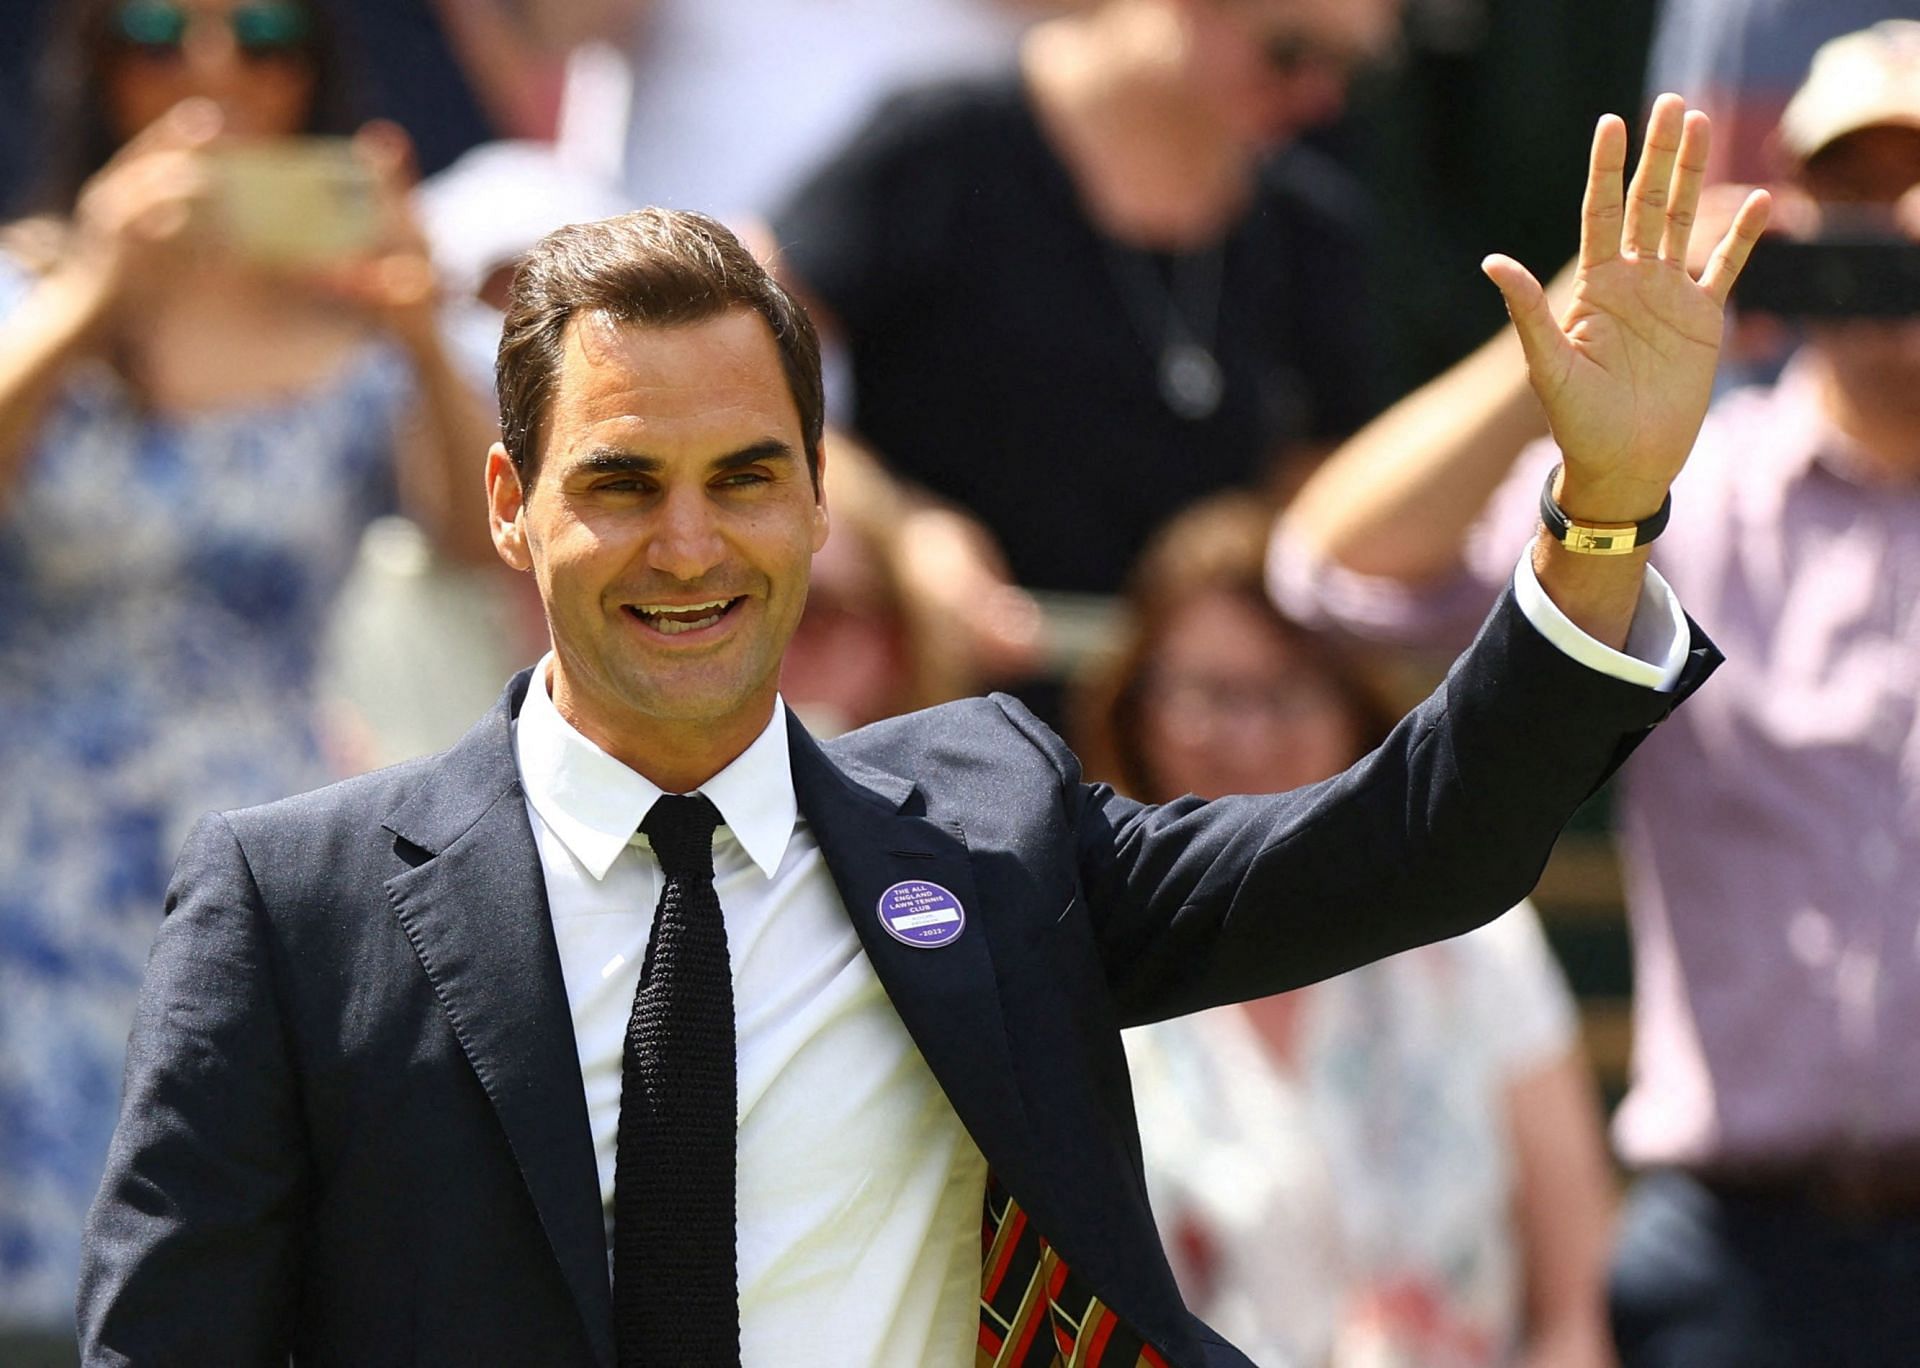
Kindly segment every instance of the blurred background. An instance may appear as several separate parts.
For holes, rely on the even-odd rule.
[[[1379,582],[1432,591],[1451,562],[1374,553],[1355,488],[1388,489],[1431,440],[1477,451],[1482,496],[1543,430],[1479,260],[1504,251],[1547,281],[1572,257],[1593,123],[1675,89],[1716,118],[1713,182],[1777,186],[1786,237],[1878,244],[1834,259],[1811,305],[1790,260],[1735,322],[1726,381],[1770,384],[1806,338],[1853,356],[1822,329],[1911,312],[1904,146],[1843,167],[1831,149],[1920,127],[1920,85],[1898,34],[1835,89],[1884,91],[1870,107],[1825,92],[1778,128],[1821,43],[1920,6],[1805,0],[661,0],[9,0],[0,55],[0,833],[0,1364],[69,1363],[78,1231],[111,1135],[126,1026],[174,851],[199,813],[267,799],[449,745],[546,646],[538,602],[486,544],[479,476],[493,421],[492,353],[516,257],[553,226],[655,203],[713,213],[748,240],[812,309],[829,344],[831,538],[782,682],[786,699],[822,735],[991,686],[1017,692],[1088,754],[1089,775],[1150,799],[1313,782],[1343,767],[1438,679],[1455,644],[1381,626]],[[1139,1045],[1136,1066],[1182,1115],[1270,1095],[1266,1122],[1148,1138],[1170,1241],[1196,1307],[1284,1362],[1354,1365],[1614,1362],[1601,1291],[1618,1161],[1605,1158],[1600,1125],[1634,1082],[1635,971],[1655,942],[1630,933],[1607,793],[1576,818],[1507,940],[1329,991],[1307,1006]],[[1862,790],[1894,813],[1836,859],[1874,879],[1807,895],[1760,929],[1800,965],[1872,962],[1842,1053],[1868,1098],[1897,1074],[1900,1012],[1911,1010],[1916,909],[1887,910],[1917,832],[1914,481],[1867,482],[1890,525],[1844,569],[1767,541],[1771,582],[1859,588],[1862,616],[1776,636],[1789,588],[1727,610],[1789,676],[1866,671],[1868,721],[1812,740],[1753,725],[1792,764],[1822,756],[1779,801],[1786,822],[1851,786],[1850,746],[1881,756]],[[1869,1154],[1865,1217],[1912,1224],[1920,1118],[1796,1097],[1787,1111],[1855,1118],[1745,1145],[1715,1120],[1626,1148],[1626,1168],[1828,1195],[1832,1154]],[[1450,1134],[1452,1172],[1484,1172],[1484,1200],[1395,1245],[1440,1170],[1400,1148],[1399,1191],[1326,1168],[1362,1134],[1408,1136]],[[1193,1177],[1226,1154],[1271,1174],[1277,1250],[1237,1242]],[[1732,1111],[1738,1084],[1710,1061],[1643,1107]],[[1460,1069],[1453,1129],[1379,1105],[1450,1067]],[[1871,392],[1912,392],[1920,367],[1886,341]],[[1686,983],[1668,984],[1660,1056],[1689,1045]],[[1724,573],[1676,567],[1682,600],[1704,617]],[[1446,546],[1465,547],[1482,499],[1433,516]],[[1156,595],[1168,582],[1223,597],[1218,621]],[[1832,425],[1855,440],[1899,425],[1856,404]],[[1824,900],[1880,908],[1859,947]],[[1357,1074],[1331,1066],[1338,1038],[1379,1044]],[[1355,1193],[1350,1210],[1300,1205],[1329,1184]],[[1831,539],[1862,536],[1855,513],[1820,513]],[[1314,1270],[1289,1296],[1262,1290],[1286,1268]],[[1824,1004],[1841,989],[1753,979]],[[1818,1057],[1782,1057],[1754,1070],[1819,1071]],[[1525,532],[1491,553],[1510,572]]]

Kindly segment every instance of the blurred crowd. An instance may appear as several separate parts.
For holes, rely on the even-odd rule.
[[[0,1161],[0,1363],[67,1363],[80,1229],[112,1132],[133,999],[179,841],[200,813],[274,798],[449,744],[547,640],[531,587],[498,564],[486,533],[480,467],[495,432],[492,356],[516,258],[550,228],[655,202],[714,214],[741,232],[808,305],[830,347],[827,491],[834,524],[781,679],[784,699],[820,735],[993,686],[1017,692],[1069,737],[1093,778],[1151,802],[1327,783],[1380,740],[1510,580],[1556,454],[1478,259],[1499,248],[1548,275],[1570,254],[1592,120],[1675,89],[1715,118],[1703,254],[1748,185],[1774,191],[1775,231],[1736,305],[1723,384],[1652,560],[1729,662],[1628,764],[1612,801],[1634,957],[1634,1057],[1609,1143],[1572,993],[1530,904],[1485,929],[1289,995],[1134,1031],[1128,1045],[1156,1213],[1193,1309],[1264,1362],[1313,1368],[1778,1368],[1920,1364],[1920,579],[1920,2],[1888,0],[842,0],[18,0],[0,54]]]

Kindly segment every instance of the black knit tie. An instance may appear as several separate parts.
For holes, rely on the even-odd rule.
[[[726,935],[713,879],[712,840],[720,815],[705,797],[665,795],[641,824],[663,869],[664,883],[626,1035],[616,1161],[613,1286],[619,1368],[722,1368],[740,1363],[735,1248],[735,1144],[736,1068],[733,1003]]]

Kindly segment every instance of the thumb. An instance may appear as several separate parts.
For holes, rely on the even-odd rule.
[[[1507,256],[1496,254],[1486,257],[1481,264],[1482,271],[1500,290],[1520,341],[1530,371],[1537,377],[1562,374],[1566,364],[1565,353],[1571,346],[1553,314],[1543,287],[1524,266]]]

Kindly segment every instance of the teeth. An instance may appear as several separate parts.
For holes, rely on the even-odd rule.
[[[651,616],[669,613],[673,613],[723,609],[733,600],[724,599],[710,602],[674,605],[633,605],[636,611]]]
[[[707,617],[692,621],[684,621],[663,618],[651,621],[649,625],[662,634],[678,634],[708,627],[719,621],[722,615],[716,612]]]
[[[629,605],[629,610],[641,618],[653,629],[662,634],[671,635],[704,629],[717,623],[735,600],[729,598],[701,603],[661,605]],[[702,615],[691,620],[683,615],[697,613]]]

